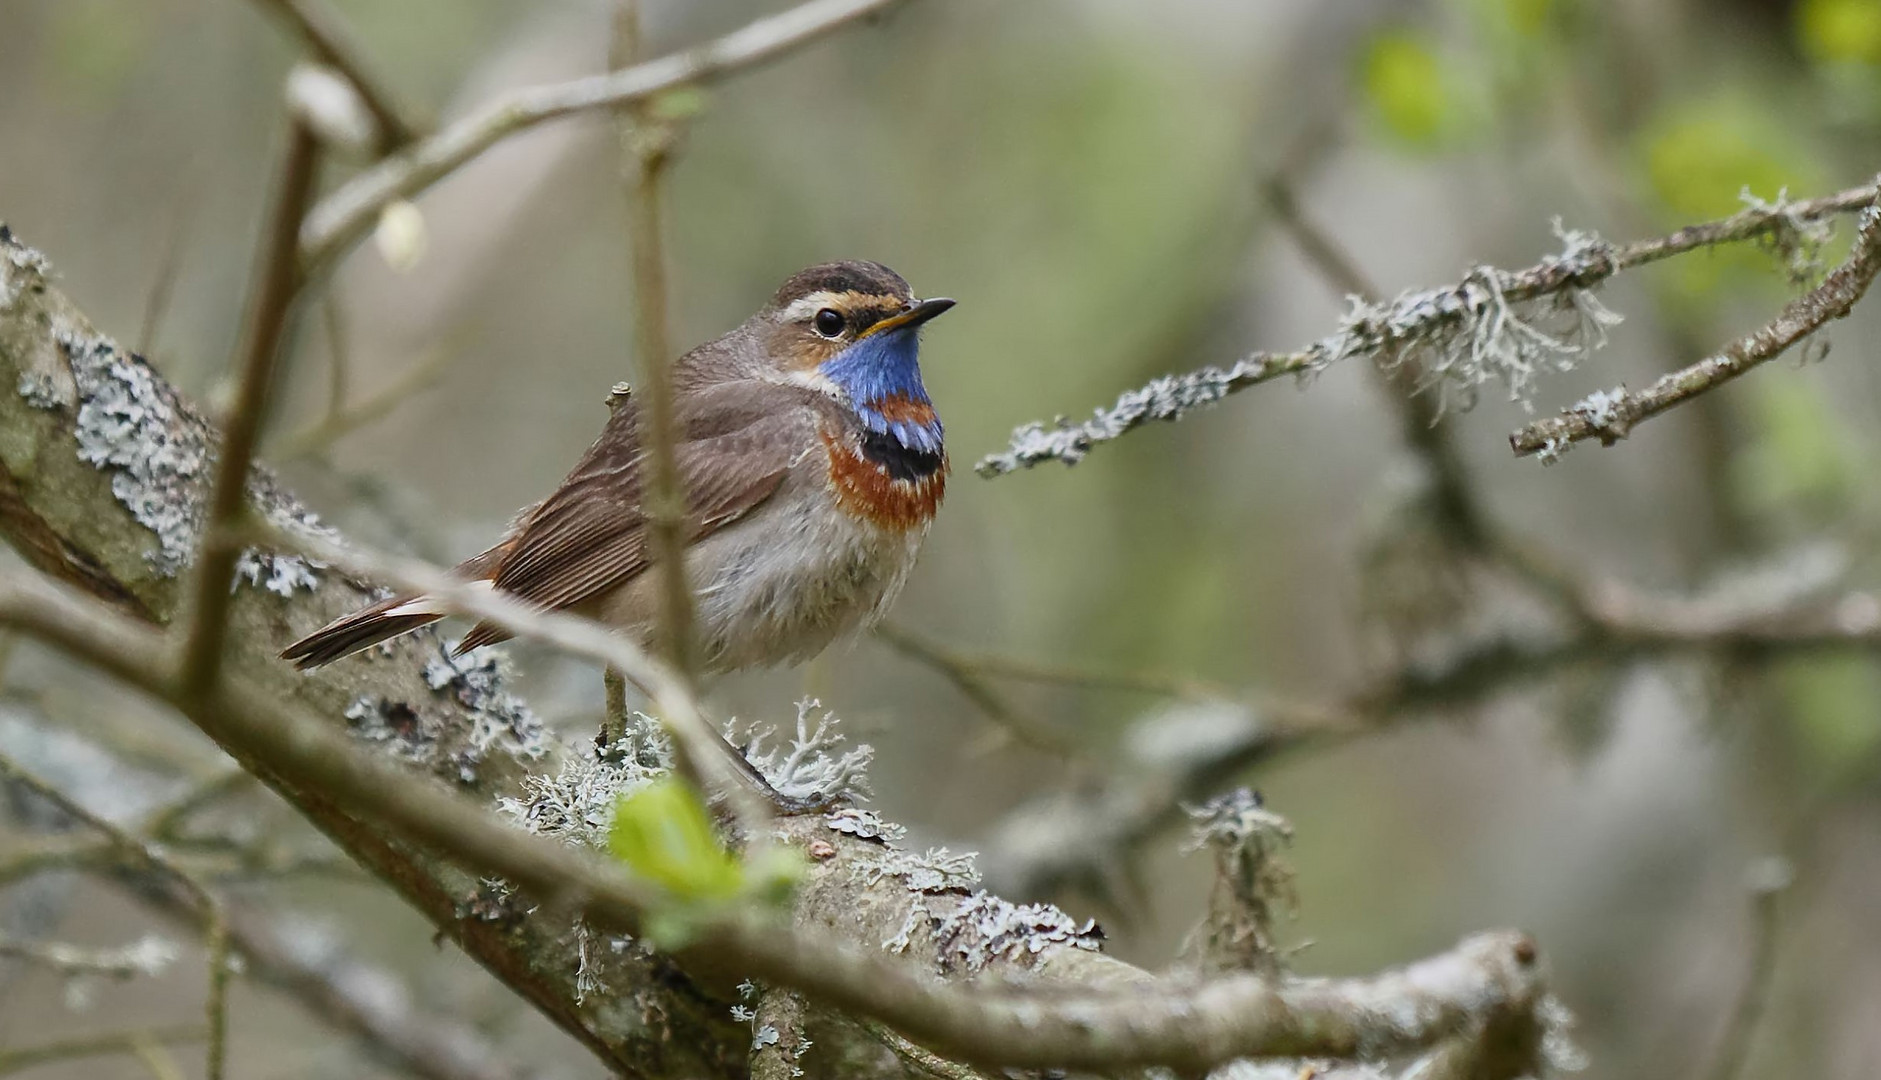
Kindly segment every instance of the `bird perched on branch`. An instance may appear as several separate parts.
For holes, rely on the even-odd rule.
[[[811,267],[790,277],[763,308],[734,330],[683,355],[673,368],[677,468],[686,498],[684,567],[696,602],[696,653],[705,672],[807,660],[840,636],[879,620],[900,590],[942,498],[948,467],[941,423],[924,388],[918,364],[919,328],[954,305],[951,299],[916,300],[900,275],[874,262],[840,262]],[[553,494],[522,513],[500,543],[455,567],[454,573],[542,607],[577,613],[613,626],[650,648],[659,647],[659,592],[651,566],[649,511],[644,504],[651,480],[640,412],[629,393],[618,400],[600,436]],[[304,669],[323,665],[440,619],[447,608],[427,596],[407,593],[341,618],[289,646],[282,655]],[[456,646],[460,652],[505,639],[501,628],[481,622]]]

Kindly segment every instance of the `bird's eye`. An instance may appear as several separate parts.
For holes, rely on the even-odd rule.
[[[814,327],[819,334],[828,338],[835,338],[842,333],[846,325],[844,317],[840,312],[829,308],[825,308],[818,311],[814,318]]]

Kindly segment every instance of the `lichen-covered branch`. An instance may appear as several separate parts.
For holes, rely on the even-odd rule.
[[[881,14],[902,0],[812,0],[799,6],[759,20],[714,41],[612,73],[513,91],[489,101],[470,115],[417,142],[361,174],[321,202],[310,215],[300,237],[303,260],[310,269],[325,263],[368,232],[385,205],[416,195],[505,138],[549,121],[583,112],[614,108],[648,100],[675,88],[718,79],[772,60],[856,21]]]
[[[1640,391],[1629,391],[1625,386],[1595,393],[1556,416],[1530,423],[1509,436],[1512,449],[1520,456],[1536,454],[1549,463],[1573,444],[1592,437],[1609,446],[1628,435],[1634,426],[1731,380],[1790,349],[1831,322],[1848,316],[1881,271],[1881,207],[1872,206],[1862,214],[1852,254],[1817,286],[1789,303],[1775,319],[1727,346],[1723,351],[1662,377]]]
[[[181,574],[198,544],[217,434],[143,363],[94,333],[51,283],[44,259],[0,231],[0,378],[19,392],[0,396],[0,527],[32,563],[108,605],[23,577],[0,588],[0,619],[174,705],[508,984],[627,1076],[734,1076],[747,1067],[750,1031],[731,1018],[729,983],[748,976],[799,990],[818,1009],[881,1019],[917,1041],[982,1063],[1087,1065],[1158,1061],[1200,1068],[1240,1055],[1409,1055],[1478,1024],[1487,1009],[1528,1009],[1542,999],[1542,967],[1526,938],[1491,934],[1419,965],[1369,979],[1163,983],[1094,951],[1091,930],[1051,908],[1010,904],[974,887],[967,866],[943,852],[917,856],[889,843],[894,829],[864,813],[787,820],[776,827],[815,861],[788,928],[762,912],[739,908],[708,920],[699,942],[661,954],[626,936],[657,897],[613,863],[492,819],[494,802],[537,803],[553,751],[525,706],[506,692],[494,659],[454,658],[423,632],[351,664],[300,677],[273,657],[284,643],[360,602],[368,591],[317,560],[263,551],[245,551],[230,613],[229,653],[207,693],[181,693],[168,640],[152,626],[178,613]],[[300,535],[316,528],[310,516],[261,472],[248,485],[261,518]],[[552,635],[590,625],[487,597],[462,606],[513,625],[539,619]],[[966,992],[945,980],[1000,973],[1014,989]],[[1018,985],[1033,979],[1076,985],[1043,998]],[[636,659],[622,639],[605,634],[604,660]],[[805,766],[793,747],[767,767],[797,771]],[[595,798],[621,789],[576,778]],[[522,896],[561,898],[537,907]]]
[[[1859,210],[1874,202],[1878,188],[1871,184],[1812,200],[1758,203],[1729,218],[1688,227],[1663,237],[1618,245],[1583,232],[1564,231],[1562,252],[1516,272],[1478,265],[1454,286],[1405,293],[1386,303],[1356,303],[1333,333],[1296,352],[1254,352],[1225,368],[1210,366],[1179,376],[1164,376],[1123,395],[1085,421],[1034,422],[1015,429],[1008,449],[982,457],[975,470],[990,478],[1053,460],[1075,465],[1095,446],[1118,438],[1152,421],[1175,421],[1229,395],[1284,376],[1307,377],[1343,359],[1363,357],[1387,364],[1405,363],[1418,354],[1421,392],[1460,396],[1467,402],[1485,385],[1499,383],[1514,400],[1525,402],[1540,375],[1568,370],[1603,343],[1617,316],[1600,304],[1593,290],[1615,274],[1702,248],[1796,232],[1827,217]]]

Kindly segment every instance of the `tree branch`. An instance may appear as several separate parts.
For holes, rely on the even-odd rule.
[[[264,236],[254,292],[235,367],[237,383],[232,407],[223,432],[198,568],[192,622],[179,675],[186,692],[199,693],[213,682],[224,653],[233,574],[241,548],[231,531],[244,512],[248,497],[249,471],[266,416],[281,339],[301,281],[295,240],[311,197],[320,157],[320,145],[314,130],[293,110],[270,221]]]
[[[285,22],[319,60],[347,80],[373,118],[377,130],[374,140],[381,154],[401,148],[418,137],[417,126],[408,121],[388,87],[374,75],[361,47],[339,15],[322,0],[256,0],[257,4],[271,11]]]
[[[1480,1009],[1539,1000],[1542,974],[1532,944],[1512,935],[1489,935],[1406,970],[1362,980],[1160,982],[1095,952],[1066,916],[961,891],[957,870],[927,866],[877,840],[855,819],[792,818],[775,826],[790,842],[834,852],[816,862],[799,898],[794,927],[744,908],[702,918],[699,941],[675,954],[583,948],[590,929],[632,929],[646,909],[671,901],[606,860],[492,819],[487,800],[520,793],[521,776],[547,754],[539,730],[490,667],[452,658],[425,632],[359,661],[302,678],[272,657],[284,643],[359,603],[363,592],[320,562],[262,550],[249,558],[257,588],[238,589],[229,609],[231,653],[205,694],[181,694],[165,637],[133,616],[171,616],[204,498],[201,466],[215,433],[147,368],[94,334],[47,281],[44,260],[0,232],[0,384],[19,388],[0,400],[0,525],[34,564],[113,602],[121,614],[30,577],[0,586],[0,623],[19,627],[174,705],[496,973],[617,1068],[632,1074],[730,1075],[745,1067],[748,1041],[710,989],[747,976],[799,990],[820,1007],[880,1018],[909,1037],[980,1063],[1078,1065],[1158,1061],[1199,1068],[1244,1055],[1387,1055],[1411,1052],[1473,1025]],[[509,600],[442,592],[460,608],[654,679],[671,679],[626,641],[582,620],[543,614]],[[933,975],[990,971],[1064,987],[1047,997],[1022,987],[994,992],[934,980]],[[260,473],[256,495],[270,523],[302,521],[305,512]],[[611,998],[658,1010],[666,1026],[649,1030],[637,1009],[594,1009],[582,987],[611,979]],[[427,772],[463,794],[410,780]],[[509,883],[494,895],[481,883],[489,873]],[[537,900],[533,910],[508,896],[512,887]],[[878,945],[893,940],[905,955],[884,957]]]
[[[1594,300],[1591,290],[1616,274],[1702,248],[1770,236],[1871,205],[1881,190],[1873,183],[1814,200],[1756,205],[1726,219],[1687,227],[1667,236],[1618,245],[1578,232],[1564,235],[1564,252],[1514,273],[1480,265],[1456,285],[1401,295],[1389,303],[1357,306],[1332,334],[1294,353],[1252,352],[1225,369],[1211,365],[1180,376],[1165,376],[1120,396],[1115,404],[1084,421],[1035,422],[1015,429],[1007,450],[982,457],[975,470],[989,479],[1055,459],[1074,466],[1097,444],[1112,441],[1152,421],[1174,421],[1232,394],[1288,375],[1307,376],[1343,359],[1363,356],[1402,364],[1409,350],[1424,350],[1424,393],[1441,386],[1468,397],[1490,382],[1501,382],[1515,398],[1525,398],[1537,373],[1565,368],[1604,342],[1605,327],[1615,318]],[[1547,298],[1558,300],[1554,310],[1539,315],[1566,319],[1567,329],[1549,334],[1512,308]]]
[[[644,101],[678,87],[717,80],[773,60],[856,21],[884,13],[902,0],[812,0],[797,7],[756,21],[717,40],[614,73],[518,90],[498,97],[466,117],[361,174],[315,206],[301,232],[302,262],[310,271],[325,264],[365,234],[386,204],[416,195],[505,138],[546,122],[587,111],[609,109]]]
[[[1518,456],[1537,454],[1549,462],[1574,443],[1594,437],[1607,447],[1629,435],[1634,426],[1727,382],[1777,356],[1833,321],[1847,316],[1881,271],[1881,206],[1872,205],[1862,214],[1853,252],[1820,285],[1789,303],[1776,319],[1726,347],[1722,352],[1660,378],[1642,391],[1628,391],[1624,386],[1594,394],[1556,416],[1531,423],[1510,435],[1510,445]]]

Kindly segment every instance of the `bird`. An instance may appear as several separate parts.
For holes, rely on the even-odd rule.
[[[918,356],[922,328],[956,303],[950,298],[917,299],[902,276],[874,261],[841,261],[812,266],[788,277],[764,306],[734,329],[685,353],[672,366],[676,466],[686,501],[683,562],[695,603],[693,648],[701,675],[804,661],[882,618],[901,590],[941,504],[950,467],[941,421],[924,386]],[[500,541],[454,567],[453,576],[543,608],[595,619],[650,650],[664,649],[647,498],[651,482],[645,419],[631,392],[617,390],[601,433],[553,493],[517,514]],[[342,617],[289,645],[280,655],[302,670],[330,664],[445,617],[447,606],[424,594],[404,593]],[[453,647],[460,654],[507,638],[501,627],[482,621]]]

